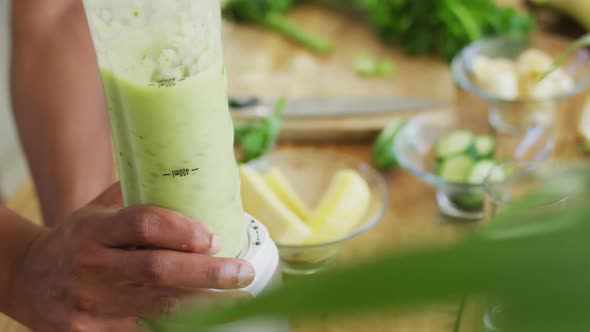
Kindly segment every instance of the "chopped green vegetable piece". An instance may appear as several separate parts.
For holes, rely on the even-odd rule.
[[[476,137],[474,142],[478,157],[482,159],[491,158],[494,156],[496,147],[496,142],[494,138],[488,135],[482,135]]]
[[[497,165],[494,161],[488,160],[484,160],[476,163],[470,172],[467,178],[467,183],[475,185],[482,185],[490,173],[491,170]]]
[[[478,153],[475,151],[474,140],[474,134],[467,130],[455,130],[440,139],[436,146],[436,157],[439,159],[445,159],[454,155],[463,154],[475,155]]]
[[[391,77],[395,72],[396,66],[394,62],[390,60],[386,59],[378,59],[368,55],[364,54],[357,57],[354,64],[354,68],[358,75],[366,77],[374,76],[383,77]]]
[[[377,65],[376,74],[377,76],[384,77],[390,77],[395,74],[396,67],[395,63],[389,60],[380,60]]]
[[[360,55],[355,61],[354,67],[357,74],[358,74],[362,76],[372,76],[376,72],[377,64],[377,60],[374,58],[367,55]]]
[[[451,202],[459,209],[461,210],[470,212],[482,210],[484,205],[484,194],[480,192],[470,192],[466,193],[462,193],[453,195],[450,198]]]
[[[376,167],[382,170],[390,170],[398,166],[398,161],[394,148],[395,140],[398,134],[403,128],[407,124],[407,120],[397,119],[389,123],[380,134],[373,145],[372,152],[372,159]]]
[[[470,156],[466,155],[457,155],[444,160],[440,168],[439,175],[443,180],[453,183],[463,183],[466,181],[469,174],[474,164],[474,160]]]

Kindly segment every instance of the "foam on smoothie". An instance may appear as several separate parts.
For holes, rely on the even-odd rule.
[[[173,209],[207,224],[220,236],[223,246],[219,256],[236,257],[243,246],[246,234],[240,195],[239,175],[233,149],[233,125],[228,109],[225,71],[222,59],[219,15],[206,15],[216,10],[203,10],[203,3],[187,0],[151,1],[111,0],[117,2],[90,0],[91,6],[85,3],[107,98],[121,181],[126,205],[144,204]]]

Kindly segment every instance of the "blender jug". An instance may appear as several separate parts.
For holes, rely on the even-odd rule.
[[[219,236],[223,247],[217,256],[238,257],[247,244],[247,226],[242,208],[238,168],[233,149],[233,126],[228,107],[226,74],[222,54],[220,2],[216,0],[83,0],[95,48],[106,95],[112,129],[119,174],[126,206],[139,204],[156,206],[178,211],[205,224]]]

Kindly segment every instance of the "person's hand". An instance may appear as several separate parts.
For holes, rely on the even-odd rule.
[[[92,203],[79,211],[57,228],[44,230],[32,242],[26,254],[18,264],[13,280],[11,299],[12,315],[35,331],[62,332],[68,331],[125,332],[136,331],[137,317],[150,317],[175,310],[186,299],[212,299],[224,292],[215,292],[207,289],[233,289],[245,287],[253,281],[255,270],[246,262],[234,259],[217,258],[210,256],[220,249],[221,243],[205,226],[176,212],[153,207],[139,206],[122,209],[120,186],[115,185]]]

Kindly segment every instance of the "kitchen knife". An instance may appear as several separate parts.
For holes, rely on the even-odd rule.
[[[289,119],[344,117],[359,116],[382,115],[417,111],[448,106],[446,102],[430,99],[411,98],[401,97],[308,97],[304,98],[297,98],[287,99],[287,104],[284,113],[284,118]],[[254,118],[267,116],[273,111],[276,100],[261,100],[255,97],[247,97],[245,98],[230,98],[230,106],[233,115],[241,117],[250,117]]]

